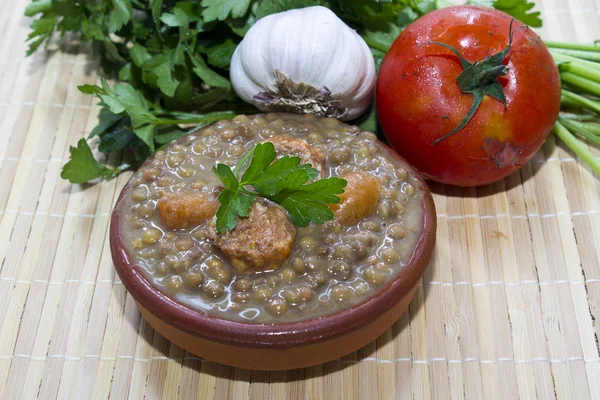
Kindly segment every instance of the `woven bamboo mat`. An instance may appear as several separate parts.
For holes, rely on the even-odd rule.
[[[75,46],[24,57],[29,20],[21,15],[28,0],[0,0],[0,261],[0,396],[6,399],[125,398],[279,399],[288,398],[418,398],[581,399],[600,398],[600,362],[598,345],[600,313],[600,180],[551,137],[532,162],[504,181],[479,189],[460,189],[434,185],[439,227],[435,256],[408,311],[388,332],[366,347],[339,360],[308,369],[272,373],[229,368],[193,357],[155,333],[141,317],[115,274],[108,249],[109,212],[127,176],[85,188],[69,184],[59,178],[60,168],[68,154],[68,146],[92,130],[98,110],[91,97],[80,94],[75,86],[97,81],[95,62],[82,47]],[[588,41],[600,38],[600,0],[537,0],[545,21],[542,37],[553,40]]]

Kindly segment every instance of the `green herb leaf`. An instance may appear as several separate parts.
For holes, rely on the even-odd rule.
[[[171,50],[164,53],[160,54],[154,56],[143,64],[143,70],[152,73],[156,78],[156,84],[164,94],[170,97],[173,97],[180,83],[174,76],[173,72],[175,61],[174,54],[174,50]]]
[[[239,183],[237,179],[230,168],[230,167],[224,164],[217,164],[212,170],[219,178],[224,184],[226,189],[235,191],[239,188]]]
[[[142,67],[144,63],[152,57],[151,55],[145,47],[138,43],[135,43],[132,47],[129,52],[132,60],[135,65],[139,67]]]
[[[27,37],[27,41],[29,41],[29,46],[27,52],[27,56],[33,54],[39,47],[41,45],[49,39],[57,26],[59,19],[59,17],[52,11],[47,12],[41,18],[32,22],[31,26],[32,30]]]
[[[40,0],[38,1],[34,1],[27,6],[25,10],[24,15],[30,17],[34,16],[39,13],[44,13],[48,12],[52,10],[52,0]]]
[[[217,198],[221,204],[216,213],[216,228],[217,232],[222,232],[233,229],[236,225],[237,221],[237,216],[243,217],[247,217],[252,203],[253,197],[241,192],[227,189],[221,192]]]
[[[96,85],[84,84],[85,85],[78,86],[79,91],[80,91],[85,94],[93,95],[98,94],[105,94],[105,93],[102,88],[101,88]]]
[[[219,233],[235,227],[237,216],[246,217],[253,197],[263,197],[271,200],[283,206],[288,212],[293,222],[300,226],[306,226],[310,222],[321,223],[333,218],[333,214],[326,205],[340,202],[338,194],[343,193],[346,184],[345,180],[338,178],[331,178],[319,180],[309,184],[306,183],[317,177],[318,172],[308,164],[298,165],[301,158],[285,156],[274,162],[276,155],[272,142],[258,144],[238,162],[234,173],[227,165],[219,164],[213,168],[214,172],[224,184],[225,190],[217,197],[221,204],[217,212],[216,226]],[[250,155],[252,157],[249,165],[239,182],[236,175],[248,160]],[[245,186],[252,186],[253,192],[249,191]]]
[[[159,20],[162,9],[163,0],[151,0],[150,5],[151,3],[151,11],[152,17],[156,25],[159,25]]]
[[[174,8],[172,13],[165,13],[160,16],[160,20],[167,25],[171,27],[188,27],[189,23],[189,19],[186,13],[180,8]]]
[[[110,15],[109,24],[109,32],[116,32],[124,26],[131,18],[133,9],[130,0],[112,0],[113,10]]]
[[[265,143],[260,143],[256,145],[250,164],[243,175],[241,181],[246,184],[253,184],[260,181],[260,178],[264,170],[272,163],[276,156],[273,143],[267,142]]]
[[[105,79],[101,77],[101,82],[102,88],[91,85],[84,85],[80,90],[91,93],[100,98],[105,105],[109,108],[112,113],[119,114],[126,112],[131,121],[133,131],[148,147],[150,151],[154,151],[154,126],[158,119],[150,112],[148,103],[140,92],[136,91],[130,84],[118,84],[114,85],[114,90],[111,89]]]
[[[119,114],[115,114],[110,111],[110,109],[103,107],[100,111],[98,115],[99,122],[98,123],[89,134],[88,139],[92,138],[95,136],[101,136],[118,123],[118,122],[123,121],[124,124],[128,122],[123,120],[129,119],[126,117],[124,117]]]
[[[93,155],[85,139],[80,139],[77,144],[77,147],[70,147],[70,160],[62,167],[61,178],[69,180],[72,183],[83,183],[100,177],[105,178],[111,178],[115,176],[123,169],[127,168],[127,166],[122,166],[114,170],[104,166],[94,159]]]
[[[208,63],[216,67],[224,69],[229,69],[230,62],[234,52],[237,45],[232,39],[227,39],[223,42],[218,44],[207,49]]]
[[[98,148],[99,151],[105,153],[116,152],[120,152],[127,148],[128,146],[135,137],[133,133],[122,124],[119,124],[102,136]]]
[[[514,17],[523,23],[532,27],[542,27],[542,21],[540,17],[540,12],[534,12],[530,11],[535,5],[534,3],[527,0],[469,0],[465,3],[467,4],[491,7],[504,12]],[[453,5],[452,3],[447,5]]]
[[[206,8],[203,12],[204,21],[209,22],[217,19],[221,21],[225,20],[230,15],[234,18],[238,18],[245,15],[250,5],[250,0],[202,0],[201,5]]]
[[[523,23],[532,27],[542,27],[542,21],[540,17],[540,12],[533,12],[529,11],[536,5],[534,3],[526,0],[496,0],[493,4],[494,8],[503,11],[516,18]]]
[[[288,212],[295,225],[302,226],[306,226],[311,222],[321,224],[333,218],[333,214],[326,204],[334,204],[339,203],[340,199],[337,195],[343,193],[347,183],[344,179],[334,177],[329,179],[319,180],[313,183],[307,185],[297,186],[282,191],[269,199],[283,206]]]
[[[266,168],[259,182],[253,185],[263,196],[272,196],[280,192],[286,188],[290,188],[302,185],[318,176],[318,171],[309,164],[299,165],[300,157],[291,157],[287,156],[281,158]]]
[[[194,73],[199,77],[207,84],[214,87],[221,88],[229,88],[231,85],[230,81],[209,68],[204,60],[201,55],[193,54],[189,54],[191,60],[194,66],[193,69]]]

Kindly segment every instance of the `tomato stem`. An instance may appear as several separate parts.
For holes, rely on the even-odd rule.
[[[600,175],[600,158],[595,156],[584,143],[580,141],[563,125],[557,121],[553,129],[554,133],[580,158],[589,165],[596,175]]]

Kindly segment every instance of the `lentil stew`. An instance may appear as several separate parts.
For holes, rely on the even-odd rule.
[[[318,118],[312,115],[269,114],[250,116],[240,115],[232,120],[217,122],[166,147],[145,163],[135,175],[127,191],[118,205],[123,243],[149,281],[164,294],[189,308],[228,320],[257,323],[290,323],[332,314],[364,302],[401,271],[410,258],[422,232],[423,211],[422,206],[423,197],[418,178],[385,150],[374,134],[329,118]],[[216,197],[223,186],[211,169],[218,162],[232,166],[256,144],[267,140],[271,141],[279,155],[296,155],[319,170],[320,178],[339,176],[349,181],[340,204],[331,205],[335,218],[323,224],[304,227],[290,226],[281,207],[267,202],[257,201],[247,219],[268,217],[267,229],[261,229],[259,237],[227,237],[214,231],[214,213],[219,205]],[[256,243],[271,242],[278,249],[277,258],[265,253],[251,254],[253,239]],[[267,270],[261,271],[260,265],[268,265]],[[234,235],[238,227],[225,235]]]

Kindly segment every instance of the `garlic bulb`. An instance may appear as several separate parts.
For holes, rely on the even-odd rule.
[[[263,111],[283,111],[299,113],[311,113],[350,120],[362,114],[370,104],[376,73],[374,60],[370,50],[362,38],[342,21],[330,10],[320,5],[292,10],[266,16],[253,25],[235,51],[231,60],[230,71],[232,85],[237,94],[246,101],[253,104]]]

